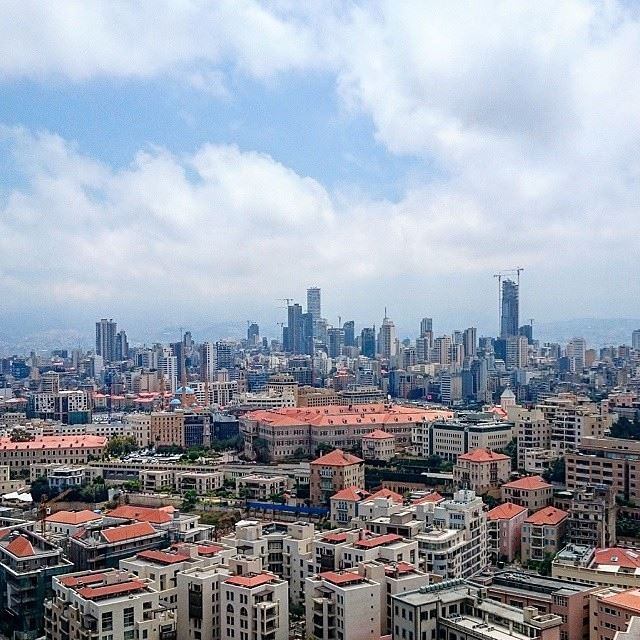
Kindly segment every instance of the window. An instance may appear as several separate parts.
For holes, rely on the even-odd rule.
[[[135,621],[134,612],[134,607],[128,607],[123,610],[123,621],[124,627],[128,627],[133,626]]]
[[[107,612],[102,614],[102,619],[101,623],[102,631],[106,631],[113,630],[113,612]]]

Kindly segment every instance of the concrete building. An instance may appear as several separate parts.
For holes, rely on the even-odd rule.
[[[556,500],[556,505],[569,512],[568,529],[568,541],[576,545],[605,548],[616,546],[616,521],[618,509],[614,491],[610,486],[602,485],[594,486],[592,485],[561,493]]]
[[[70,537],[74,535],[88,524],[101,522],[103,518],[102,515],[89,510],[73,511],[60,510],[45,517],[46,531],[62,536]]]
[[[539,476],[527,476],[507,483],[502,486],[502,501],[509,502],[525,507],[531,512],[537,511],[543,507],[550,505],[553,500],[553,486],[545,481]]]
[[[378,429],[362,436],[361,445],[363,458],[367,460],[390,461],[395,455],[395,440],[394,435]]]
[[[591,639],[596,640],[616,640],[618,632],[626,632],[632,618],[640,616],[640,589],[623,589],[616,587],[606,587],[591,593],[590,620]]]
[[[517,406],[515,406],[508,411],[509,418],[514,424],[514,431],[517,442],[517,463],[518,469],[526,469],[526,454],[531,450],[549,450],[551,447],[551,425],[545,418],[543,411],[538,408],[533,408],[529,409]]]
[[[46,605],[46,615],[45,636],[47,640],[65,640],[69,638],[119,638],[125,640],[144,638],[148,640],[171,640],[176,638],[176,618],[174,612],[161,606],[158,592],[145,581],[128,572],[114,569],[106,572],[78,573],[55,578],[53,582],[53,597]]]
[[[238,494],[251,500],[269,501],[275,495],[281,496],[289,487],[289,483],[288,478],[281,476],[270,476],[264,475],[252,474],[236,479],[236,490]]]
[[[169,446],[185,447],[185,414],[181,411],[169,412],[161,411],[150,413],[149,436],[150,445],[154,447]]]
[[[2,621],[14,630],[14,639],[32,640],[41,637],[44,626],[44,602],[51,594],[51,582],[53,577],[73,571],[73,564],[63,557],[62,549],[29,530],[23,528],[14,530],[5,528],[0,533],[0,608],[2,612]]]
[[[392,635],[394,639],[418,640],[437,638],[444,638],[460,640],[492,639],[499,640],[559,640],[562,618],[554,614],[541,612],[534,607],[519,608],[487,598],[485,589],[462,580],[450,580],[391,597],[393,604]]]
[[[350,486],[339,491],[330,497],[330,504],[331,524],[335,527],[344,527],[349,525],[352,520],[358,516],[358,504],[363,500],[369,496],[368,492],[355,486]]]
[[[28,418],[59,421],[65,424],[86,424],[91,422],[91,407],[89,395],[85,391],[77,390],[65,390],[54,392],[40,392],[29,395],[27,413]]]
[[[495,452],[490,449],[474,449],[465,454],[459,455],[453,468],[454,483],[459,487],[471,489],[479,495],[490,491],[499,489],[501,485],[508,481],[511,470],[511,457]]]
[[[310,483],[310,496],[312,504],[328,504],[330,497],[339,491],[350,486],[364,487],[364,461],[358,457],[337,449],[314,460],[310,465],[311,470]]]
[[[560,549],[565,539],[569,514],[554,507],[544,507],[527,518],[522,526],[521,553],[521,562],[526,565],[529,561],[542,562],[549,556],[553,557]]]
[[[528,515],[527,508],[508,502],[496,506],[487,513],[488,559],[494,564],[498,561],[513,562],[520,554],[522,526]]]

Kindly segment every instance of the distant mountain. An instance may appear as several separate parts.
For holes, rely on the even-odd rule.
[[[597,347],[626,344],[630,346],[632,330],[640,329],[640,319],[607,319],[584,318],[547,322],[534,323],[534,337],[543,342],[551,342],[566,343],[574,337],[583,337],[589,347]]]

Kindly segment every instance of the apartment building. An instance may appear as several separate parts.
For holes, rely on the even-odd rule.
[[[527,508],[508,502],[496,506],[487,513],[487,539],[489,560],[494,564],[499,561],[511,563],[520,555],[521,537],[522,526],[528,515]]]
[[[162,411],[160,412],[153,412],[150,414],[149,433],[149,444],[154,447],[163,446],[172,446],[185,447],[185,414],[181,411],[170,412]]]
[[[65,390],[61,391],[51,391],[34,393],[29,396],[27,410],[27,417],[59,421],[65,424],[86,424],[91,422],[91,398],[87,392],[79,390]]]
[[[551,613],[561,617],[560,638],[567,640],[590,640],[589,625],[590,595],[598,589],[592,585],[577,583],[569,584],[563,580],[543,576],[530,572],[510,570],[488,570],[474,576],[471,580],[473,584],[486,589],[487,596],[502,603],[521,608],[534,607],[542,614]]]
[[[107,526],[103,523],[81,529],[75,536],[69,539],[68,554],[76,569],[92,571],[118,567],[119,561],[143,550],[158,549],[165,547],[168,541],[168,531],[158,529],[147,521],[117,526]]]
[[[566,470],[566,489],[574,490],[585,485],[608,485],[612,487],[616,495],[636,505],[640,505],[640,441],[636,441],[609,437],[600,438],[590,437],[584,437],[577,451],[568,452],[565,456]]]
[[[76,436],[37,436],[27,441],[12,441],[10,437],[0,437],[0,465],[7,465],[13,473],[28,470],[35,465],[84,465],[92,458],[98,458],[103,455],[108,440],[102,436],[84,435]]]
[[[73,571],[73,564],[64,558],[62,549],[26,528],[5,528],[0,531],[0,607],[3,622],[7,622],[15,633],[14,637],[30,640],[41,637],[44,626],[44,600],[51,596],[51,582],[53,577]]]
[[[550,505],[553,500],[553,486],[545,481],[541,476],[527,476],[507,483],[502,486],[502,501],[509,502],[525,507],[531,512],[537,511],[543,507]]]
[[[315,455],[318,448],[351,448],[361,444],[362,437],[377,429],[393,435],[397,447],[407,447],[411,445],[414,425],[422,423],[453,418],[453,412],[434,409],[422,409],[386,404],[328,406],[313,408],[286,408],[275,410],[250,412],[241,418],[240,427],[247,456],[254,457],[256,439],[264,444],[271,460],[280,460],[301,451],[308,455]]]
[[[376,429],[366,434],[361,439],[362,455],[365,460],[390,461],[396,454],[395,438],[392,434],[378,429]]]
[[[527,518],[522,526],[521,553],[521,560],[524,565],[530,561],[541,562],[548,556],[554,556],[560,549],[566,537],[566,531],[569,513],[553,507],[544,507]]]
[[[629,588],[638,586],[640,579],[640,550],[615,547],[600,549],[569,544],[556,555],[552,564],[552,576],[570,582],[579,582],[596,586]]]
[[[393,604],[392,635],[394,639],[416,640],[442,638],[469,640],[493,638],[497,640],[559,640],[562,617],[549,613],[542,613],[534,607],[519,608],[486,598],[486,590],[463,580],[449,580],[392,597]]]
[[[470,489],[480,494],[499,489],[501,485],[508,481],[511,471],[511,457],[495,452],[490,449],[475,449],[457,457],[453,470],[454,484],[458,487]]]
[[[358,514],[357,508],[359,503],[370,495],[365,490],[355,486],[350,486],[339,491],[330,497],[330,517],[332,526],[337,527],[343,527],[348,525]]]
[[[447,461],[455,462],[459,456],[477,449],[503,450],[513,440],[513,427],[511,423],[496,420],[478,421],[464,421],[449,419],[415,423],[412,434],[413,448],[415,454],[424,457],[436,455]]]
[[[85,640],[92,638],[116,638],[126,640],[142,639],[151,640],[176,640],[176,618],[174,612],[161,606],[159,593],[147,582],[126,571],[112,569],[105,572],[77,573],[55,578],[53,582],[53,597],[46,603],[45,630],[46,640],[66,640],[70,638]]]
[[[289,481],[287,477],[275,475],[274,476],[255,474],[251,474],[236,479],[236,490],[239,495],[251,500],[269,501],[274,496],[279,496],[285,493],[289,488]]]
[[[619,632],[626,632],[632,618],[640,616],[640,589],[624,589],[617,587],[606,587],[591,593],[590,631],[592,640],[617,640]]]
[[[102,515],[89,510],[71,511],[61,510],[46,516],[45,520],[46,530],[51,533],[63,536],[70,537],[76,534],[79,530],[92,523],[97,523],[102,521]]]
[[[350,486],[364,487],[364,461],[358,457],[340,450],[336,449],[318,458],[310,463],[311,474],[310,479],[310,499],[313,504],[328,504],[330,497],[339,491]]]
[[[509,419],[514,423],[514,431],[517,441],[517,469],[526,469],[526,460],[527,452],[534,450],[550,450],[551,446],[551,424],[545,419],[545,415],[540,408],[531,408],[529,409],[518,406],[510,407],[508,413]]]

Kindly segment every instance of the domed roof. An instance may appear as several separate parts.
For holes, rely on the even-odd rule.
[[[502,393],[500,398],[515,398],[515,394],[513,392],[510,387],[506,387]]]
[[[182,394],[193,394],[195,393],[194,389],[188,386],[184,387],[180,386],[177,390],[177,392],[175,393]]]
[[[181,405],[181,401],[179,399],[175,398],[171,400],[169,404],[172,406],[179,406]]]

